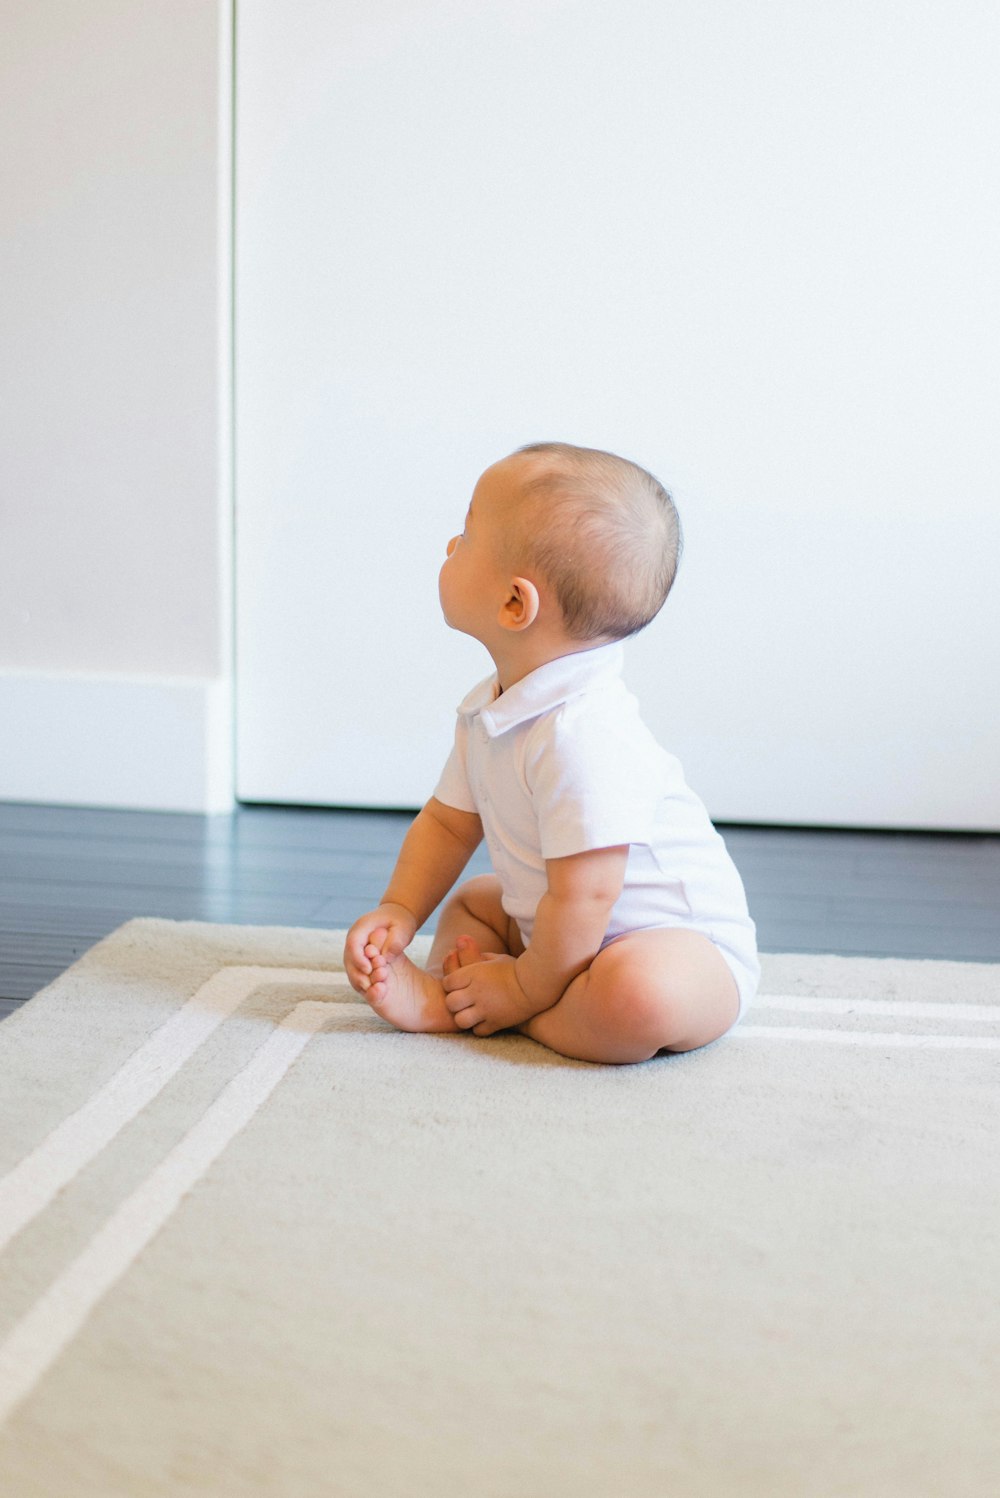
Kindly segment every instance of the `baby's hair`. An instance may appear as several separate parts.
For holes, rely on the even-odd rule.
[[[520,486],[526,502],[511,547],[525,570],[539,570],[553,589],[569,636],[579,639],[623,639],[642,630],[659,612],[674,582],[683,544],[680,519],[671,496],[653,475],[633,462],[609,452],[557,442],[528,443],[511,456],[535,459]]]

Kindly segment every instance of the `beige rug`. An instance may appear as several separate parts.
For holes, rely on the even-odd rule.
[[[7,1498],[238,1498],[562,1498],[786,1498],[994,1498],[1000,1490],[1000,966],[787,955],[764,957],[764,996],[738,1031],[702,1052],[622,1068],[567,1061],[524,1037],[412,1036],[396,1032],[355,999],[340,973],[343,933],[133,920],[0,1026],[0,1492]]]

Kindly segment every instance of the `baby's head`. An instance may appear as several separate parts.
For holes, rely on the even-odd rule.
[[[609,452],[561,443],[534,443],[521,448],[503,462],[515,466],[519,499],[511,509],[505,542],[505,565],[532,578],[543,577],[560,608],[565,635],[576,641],[623,639],[643,629],[659,612],[674,581],[683,545],[679,516],[670,495],[654,476],[633,462]]]

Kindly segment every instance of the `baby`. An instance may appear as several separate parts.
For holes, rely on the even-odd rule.
[[[483,643],[497,668],[459,704],[454,746],[433,794],[409,828],[382,903],[353,923],[344,947],[347,977],[378,1014],[402,1030],[491,1035],[513,1027],[565,1056],[604,1063],[632,1063],[669,1051],[689,1051],[721,1037],[741,1017],[760,980],[755,935],[739,875],[703,804],[686,786],[679,761],[660,748],[638,715],[638,704],[621,679],[624,639],[642,629],[659,612],[674,580],[681,547],[680,521],[670,497],[652,474],[615,454],[558,443],[527,445],[486,470],[476,485],[461,534],[449,540],[438,591],[446,622]],[[444,906],[425,970],[404,955],[417,930],[450,891],[485,835],[495,872],[461,883]]]

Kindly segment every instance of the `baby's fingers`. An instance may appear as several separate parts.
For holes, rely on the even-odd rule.
[[[385,926],[380,925],[370,931],[365,944],[365,955],[369,954],[369,948],[373,948],[376,953],[381,954],[385,951],[388,944],[387,940],[389,933]]]
[[[455,1022],[461,1029],[470,1029],[485,1021],[485,1015],[476,1005],[472,1005],[454,1014]]]
[[[345,971],[352,985],[356,987],[359,979],[371,972],[371,962],[358,951],[345,944],[344,963]]]
[[[402,926],[392,923],[388,927],[382,949],[385,955],[394,957],[402,954],[408,944],[408,934]]]
[[[444,990],[444,1002],[449,1012],[456,1016],[475,1002],[467,987],[463,987],[452,991]]]
[[[371,984],[371,978],[360,971],[356,964],[349,962],[345,962],[345,973],[352,988],[362,994],[366,993]]]
[[[368,970],[369,965],[364,955],[364,948],[372,939],[372,929],[367,923],[370,917],[363,917],[349,929],[345,944],[345,963],[352,962],[362,970]]]

